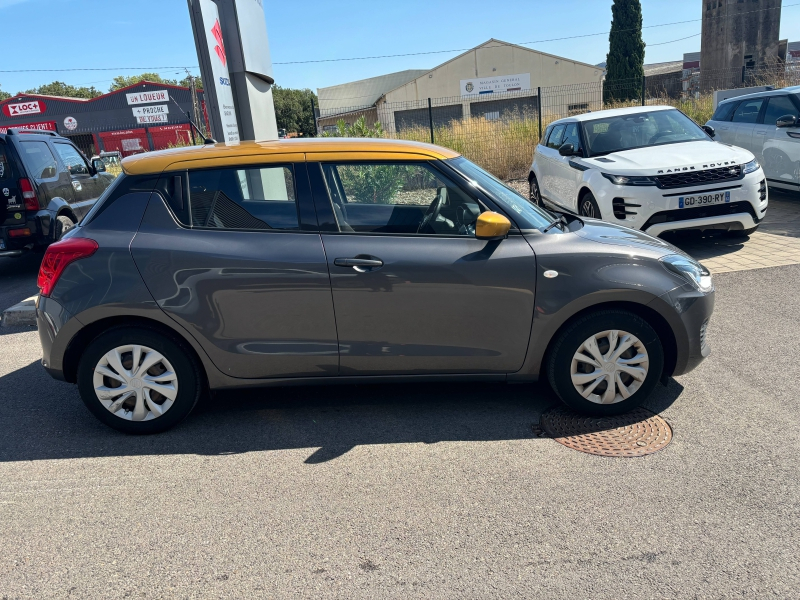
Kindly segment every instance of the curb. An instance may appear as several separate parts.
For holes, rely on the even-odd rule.
[[[10,327],[29,326],[36,327],[36,304],[37,296],[33,296],[3,311],[0,326],[5,327]]]

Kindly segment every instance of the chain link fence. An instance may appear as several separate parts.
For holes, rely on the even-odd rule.
[[[703,72],[698,69],[683,69],[628,81],[604,82],[545,87],[530,90],[462,97],[432,98],[416,101],[387,103],[380,100],[374,105],[318,112],[317,125],[319,135],[334,136],[357,135],[430,142],[455,150],[499,177],[508,180],[527,176],[534,148],[548,124],[557,119],[603,109],[650,105],[671,105],[681,110],[702,126],[714,114],[714,91],[764,86],[779,88],[800,84],[800,64],[781,63],[756,69],[745,68]],[[362,119],[358,134],[352,128]]]

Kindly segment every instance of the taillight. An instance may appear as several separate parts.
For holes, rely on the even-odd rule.
[[[64,270],[69,264],[78,260],[92,256],[99,247],[96,241],[86,238],[69,238],[50,245],[45,254],[39,272],[37,284],[40,289],[40,294],[46,297],[50,295],[57,282]]]
[[[19,186],[24,202],[25,208],[26,210],[37,211],[39,210],[39,201],[30,179],[23,178],[19,180]]]

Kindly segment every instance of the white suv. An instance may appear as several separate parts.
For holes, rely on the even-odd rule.
[[[556,121],[549,125],[535,151],[529,178],[532,201],[541,205],[550,205],[559,210],[617,223],[658,235],[666,231],[682,229],[722,229],[737,235],[750,235],[766,214],[768,201],[765,176],[753,154],[747,150],[713,141],[713,128],[702,128],[677,109],[667,106],[649,106],[592,112]]]
[[[770,187],[800,191],[800,86],[736,97],[720,103],[707,125],[715,128],[718,141],[746,148],[752,152],[762,166]]]

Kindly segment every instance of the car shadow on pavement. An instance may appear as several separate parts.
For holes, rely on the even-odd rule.
[[[75,386],[51,380],[37,361],[0,378],[0,462],[76,458],[180,454],[219,455],[261,451],[309,449],[304,464],[320,464],[341,456],[358,445],[498,441],[528,439],[538,442],[538,424],[542,412],[561,403],[546,384],[458,383],[371,385],[341,385],[275,388],[221,393],[202,401],[193,414],[173,430],[152,436],[130,436],[115,431],[98,422],[82,404]],[[682,393],[681,385],[671,380],[669,387],[658,386],[646,407],[658,413],[672,404]]]

